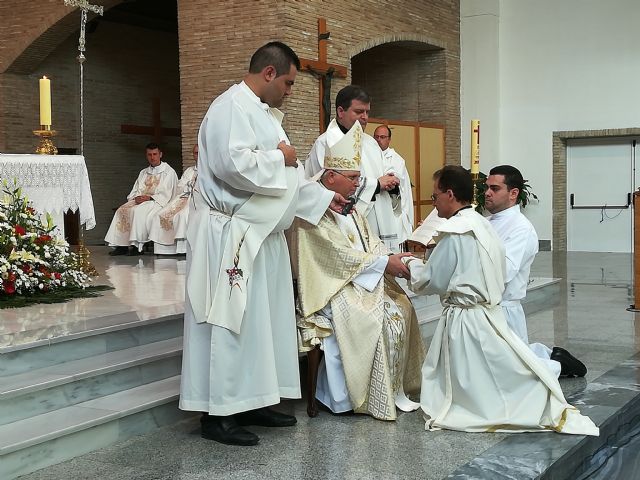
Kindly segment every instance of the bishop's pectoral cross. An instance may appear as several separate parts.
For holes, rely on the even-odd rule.
[[[300,58],[301,66],[302,70],[310,72],[320,80],[319,89],[320,115],[319,125],[321,134],[325,131],[330,121],[331,115],[331,101],[330,97],[331,81],[333,77],[347,78],[347,67],[339,65],[333,64],[327,62],[327,42],[331,34],[327,30],[326,19],[318,18],[318,60],[313,60]]]

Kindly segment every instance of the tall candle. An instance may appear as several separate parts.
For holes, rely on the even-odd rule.
[[[40,125],[45,126],[51,126],[52,123],[51,118],[51,88],[50,79],[43,75],[43,79],[39,79],[40,99]]]
[[[471,123],[471,174],[479,174],[480,148],[479,142],[480,134],[480,129],[479,120],[472,120]]]

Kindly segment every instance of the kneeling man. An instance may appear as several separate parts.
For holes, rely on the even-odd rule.
[[[410,274],[400,259],[407,254],[393,254],[372,231],[365,217],[353,210],[343,215],[328,210],[317,226],[298,220],[294,236],[297,253],[298,293],[300,316],[298,322],[301,351],[310,351],[320,344],[325,356],[318,374],[316,398],[335,413],[350,411],[367,414],[382,420],[396,420],[396,407],[406,411],[416,410],[419,405],[409,400],[404,392],[418,391],[420,383],[420,368],[425,352],[414,310],[406,295],[393,278]],[[356,121],[349,131],[325,152],[323,169],[317,176],[323,186],[346,197],[354,195],[359,183],[362,128]]]
[[[460,166],[447,165],[434,174],[433,199],[439,216],[448,220],[438,227],[437,243],[427,262],[409,257],[403,260],[410,268],[410,289],[419,294],[440,294],[443,309],[422,370],[421,405],[428,430],[449,429],[470,432],[509,432],[544,431],[597,436],[600,432],[592,421],[567,402],[556,377],[509,327],[500,304],[504,289],[505,255],[502,243],[488,221],[472,209],[473,185],[471,175]]]

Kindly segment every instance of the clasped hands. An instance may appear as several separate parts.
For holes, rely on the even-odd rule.
[[[152,197],[148,195],[139,195],[134,198],[135,203],[138,204],[144,203],[144,202],[152,200]]]
[[[385,272],[397,278],[410,278],[410,273],[409,269],[401,259],[405,257],[412,256],[412,253],[406,252],[407,253],[402,253],[390,255]]]
[[[390,173],[384,175],[378,178],[378,182],[381,190],[388,191],[393,189],[400,184],[400,180],[396,177],[394,173],[390,172]]]

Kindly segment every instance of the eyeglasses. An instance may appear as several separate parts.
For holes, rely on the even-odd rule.
[[[342,176],[353,183],[357,183],[356,182],[361,180],[361,176],[359,175],[346,175],[336,170],[330,170]]]
[[[374,135],[373,138],[377,140],[380,139],[386,139],[391,137],[388,135]]]
[[[443,193],[445,192],[441,192],[437,194],[436,193],[432,193],[431,196],[432,201],[437,201],[437,198],[439,194]]]

